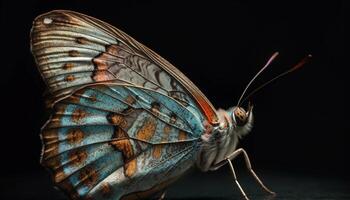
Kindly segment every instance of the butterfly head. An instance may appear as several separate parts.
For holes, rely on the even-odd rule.
[[[244,108],[240,107],[235,107],[232,112],[232,119],[235,123],[236,126],[243,126],[247,123],[248,119],[248,114],[250,114],[246,112]]]
[[[237,106],[232,108],[231,114],[231,118],[234,131],[235,132],[240,136],[247,134],[251,129],[253,125],[253,107],[250,103],[247,109],[242,108],[244,107]]]

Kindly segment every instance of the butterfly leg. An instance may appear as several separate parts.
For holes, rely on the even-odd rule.
[[[227,159],[228,162],[230,166],[234,179],[235,182],[242,194],[246,200],[250,200],[249,199],[245,193],[243,189],[237,179],[237,177],[235,173],[235,171],[233,167],[232,163],[230,159]]]
[[[238,155],[243,154],[247,168],[254,178],[258,183],[264,190],[272,195],[276,195],[275,192],[272,191],[264,185],[264,184],[256,174],[252,168],[250,160],[248,155],[244,149],[242,148],[236,149],[233,153],[228,156],[226,160],[227,160],[230,165],[232,171],[234,175],[235,181],[236,179],[236,175],[235,177],[234,171],[231,160],[235,159]],[[241,188],[240,188],[243,195],[246,197],[246,196]]]

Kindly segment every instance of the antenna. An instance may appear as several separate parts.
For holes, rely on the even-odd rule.
[[[300,61],[294,66],[290,69],[278,75],[272,79],[266,82],[257,88],[255,89],[242,100],[242,104],[244,102],[250,97],[258,91],[260,90],[272,82],[294,71],[300,68],[309,61],[312,56],[313,55],[309,54]]]
[[[244,90],[238,101],[237,106],[238,108],[240,104],[242,99],[245,94],[247,90],[257,77],[265,70],[278,55],[280,53],[276,52],[270,57],[270,58],[264,66],[260,70],[251,80],[247,85]]]

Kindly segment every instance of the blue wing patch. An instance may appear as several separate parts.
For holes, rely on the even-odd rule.
[[[112,191],[116,193],[113,198],[134,195],[140,192],[145,194],[161,188],[160,183],[165,183],[169,180],[176,177],[192,166],[199,138],[204,130],[201,119],[197,114],[192,112],[184,105],[173,99],[154,91],[127,85],[113,85],[94,85],[82,88],[56,104],[54,108],[54,113],[48,123],[43,127],[42,136],[44,147],[42,159],[42,163],[52,171],[55,183],[71,197],[75,199],[91,197],[105,196]]]

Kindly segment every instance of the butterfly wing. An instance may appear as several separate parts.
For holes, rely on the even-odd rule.
[[[52,98],[53,115],[41,131],[44,148],[41,163],[52,171],[54,182],[73,199],[104,198],[117,199],[121,198],[134,199],[160,190],[191,166],[194,161],[199,138],[207,129],[205,122],[217,124],[216,113],[213,107],[205,97],[185,76],[169,63],[159,56],[121,31],[99,20],[72,11],[52,11],[36,18],[31,34],[32,42],[31,48],[39,69],[47,85]]]
[[[196,86],[183,74],[167,61],[123,32],[106,23],[91,17],[78,13],[70,11],[58,11],[60,10],[47,13],[40,16],[35,19],[31,33],[32,43],[31,48],[40,71],[48,86],[49,92],[53,95],[52,103],[67,95],[71,94],[74,90],[80,86],[92,83],[101,82],[117,82],[126,83],[158,91],[183,103],[197,105],[200,111],[200,115],[204,116],[205,120],[211,124],[218,124],[218,118],[215,110],[213,106]]]
[[[127,195],[131,198],[138,192],[146,193],[164,187],[166,183],[174,179],[190,167],[194,161],[200,133],[203,129],[198,119],[178,102],[168,98],[158,92],[129,85],[94,85],[85,87],[56,103],[53,107],[54,113],[42,130],[42,138],[44,145],[42,163],[52,171],[54,182],[73,199],[92,197],[96,198],[105,196],[117,199]]]

